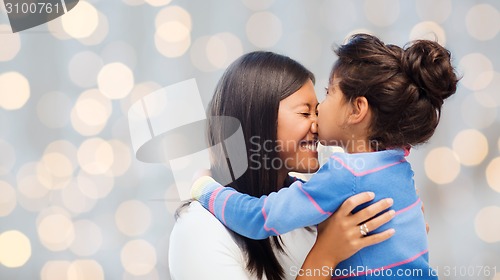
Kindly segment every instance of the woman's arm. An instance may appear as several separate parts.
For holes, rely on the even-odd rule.
[[[365,208],[355,214],[350,213],[356,207],[366,202],[373,200],[374,194],[369,192],[365,192],[353,196],[347,199],[337,211],[330,217],[318,226],[318,237],[313,247],[307,257],[296,280],[310,280],[331,279],[332,273],[337,265],[342,261],[350,257],[362,248],[376,244],[388,239],[394,234],[394,229],[389,229],[380,233],[367,236],[363,236],[360,231],[360,224],[388,208],[392,205],[392,199],[384,199]],[[366,223],[367,227],[372,231],[391,220],[394,216],[394,210],[390,210]]]

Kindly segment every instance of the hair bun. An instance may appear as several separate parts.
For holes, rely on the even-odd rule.
[[[458,80],[457,76],[451,63],[451,57],[450,52],[436,42],[427,40],[418,40],[411,43],[411,45],[405,49],[402,59],[402,63],[403,69],[419,90],[419,94],[428,98],[435,107],[440,108],[446,98],[455,93]]]

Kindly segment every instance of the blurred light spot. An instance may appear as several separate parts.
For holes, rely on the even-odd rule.
[[[14,188],[9,184],[6,182],[0,180],[0,217],[4,217],[9,215],[12,212],[16,206],[16,192]]]
[[[118,140],[110,140],[109,143],[113,150],[114,159],[113,163],[111,167],[111,171],[114,176],[120,176],[125,174],[129,168],[131,164],[131,147]]]
[[[15,268],[23,266],[30,258],[32,253],[31,243],[28,237],[23,233],[19,231],[15,230],[10,230],[0,234],[0,263],[6,267],[11,268]]]
[[[211,36],[207,43],[207,48],[206,52],[208,56],[208,59],[212,65],[219,69],[223,69],[227,67],[231,63],[243,54],[243,48],[241,43],[238,37],[230,33],[221,33]]]
[[[143,5],[145,2],[145,0],[121,0],[127,5],[132,6],[136,6]]]
[[[107,120],[109,116],[109,112],[107,110],[106,106],[96,100],[88,98],[90,99],[86,99],[80,100],[76,103],[75,107],[76,113],[80,120],[84,121],[87,125],[92,126],[98,126],[104,124]]]
[[[483,89],[491,82],[494,76],[493,65],[490,59],[481,53],[470,53],[470,54],[463,56],[459,63],[458,68],[463,76],[460,82],[464,86],[469,89],[475,91]]]
[[[361,19],[362,15],[359,11],[359,6],[353,1],[322,1],[320,8],[319,6],[320,15],[325,27],[332,32],[341,32],[344,34],[351,31],[353,26],[357,26],[360,20],[365,20],[364,17]],[[343,11],[340,13],[335,13],[335,16],[332,16],[332,11]]]
[[[86,279],[99,280],[104,280],[104,272],[100,264],[94,260],[89,260],[84,259],[82,260],[77,260],[71,263],[68,268],[67,276],[67,280],[82,280]]]
[[[207,72],[211,72],[216,70],[217,68],[212,64],[208,58],[207,49],[208,43],[211,37],[207,36],[203,36],[196,39],[191,48],[190,55],[191,61],[196,68],[202,71]]]
[[[486,171],[486,176],[487,182],[490,188],[491,188],[495,191],[500,193],[500,157],[498,157],[494,159],[488,164]],[[500,145],[500,140],[499,142],[499,147]]]
[[[101,54],[102,60],[106,63],[119,62],[129,66],[130,68],[134,68],[137,62],[137,58],[135,50],[131,45],[122,41],[115,41],[106,45]]]
[[[475,218],[475,231],[479,238],[485,242],[490,243],[500,242],[500,234],[498,234],[500,231],[500,219],[497,217],[500,217],[500,207],[496,206],[488,206],[481,209],[477,214]]]
[[[31,176],[23,180],[25,186],[29,184],[31,179],[32,184],[30,184],[30,187],[33,187],[33,185],[38,189],[43,189],[46,193],[36,198],[31,192],[28,196],[20,191],[17,197],[17,202],[19,206],[28,211],[33,212],[38,212],[52,205],[53,205],[53,198],[49,190],[42,185],[38,181],[35,176]],[[18,188],[19,190],[19,185]]]
[[[474,93],[476,99],[478,103],[480,103],[483,107],[490,108],[500,107],[500,73],[496,72],[490,73],[492,72],[483,72],[483,74],[478,77],[478,80],[484,79],[483,84],[488,84],[484,88]]]
[[[491,126],[495,121],[497,114],[496,108],[487,108],[480,105],[477,101],[474,95],[473,94],[466,96],[461,105],[461,112],[464,123],[471,127],[478,129],[485,128]]]
[[[292,33],[283,38],[285,40],[284,45],[291,46],[295,47],[287,50],[287,54],[291,57],[300,58],[300,62],[306,66],[313,65],[318,62],[323,52],[323,46],[325,45],[321,36],[317,33],[313,32],[310,30],[306,30],[302,29]],[[236,57],[232,60],[234,60],[238,57]],[[317,83],[320,81],[316,81]]]
[[[143,275],[138,276],[129,274],[130,273],[125,272],[123,276],[123,280],[160,280],[159,274],[157,269],[153,269],[150,273]]]
[[[156,34],[159,38],[168,43],[173,42],[180,42],[184,40],[190,36],[190,32],[189,28],[182,23],[177,21],[170,21],[163,23],[158,27],[157,26]]]
[[[71,11],[71,16],[62,16],[62,24],[64,31],[73,37],[78,39],[88,37],[95,31],[98,25],[99,18],[97,11],[93,5],[86,1],[80,1]]]
[[[16,154],[14,149],[12,145],[0,138],[0,176],[9,174],[16,161]]]
[[[143,203],[143,202],[135,200],[130,200],[124,202],[120,204],[115,214],[115,222],[119,231],[128,236],[136,236],[141,234],[147,231],[151,224],[151,212],[148,206]]]
[[[70,109],[72,105],[70,100],[65,94],[58,92],[49,92],[40,97],[37,104],[37,114],[38,118],[43,124],[49,128],[62,128],[67,125],[69,121]]]
[[[156,32],[155,33],[155,46],[160,53],[166,57],[178,57],[184,55],[191,45],[191,38],[190,34],[192,27],[191,15],[184,9],[178,6],[168,6],[161,10],[157,15],[155,19]]]
[[[179,196],[179,193],[177,189],[176,184],[170,184],[164,194],[165,202],[165,206],[168,212],[168,213],[173,214],[176,212],[181,203]]]
[[[57,177],[68,177],[72,175],[74,168],[70,160],[64,155],[60,153],[54,152],[44,154],[41,161],[45,166],[49,172],[53,175]]]
[[[157,15],[155,19],[155,26],[157,30],[162,24],[170,22],[176,22],[182,25],[190,31],[192,30],[192,24],[191,15],[184,9],[178,6],[169,6],[162,9]]]
[[[410,33],[410,40],[425,39],[438,42],[440,45],[445,46],[446,44],[446,34],[443,28],[438,24],[434,22],[430,21],[425,21],[417,24],[413,27]]]
[[[90,256],[94,254],[101,248],[103,239],[100,227],[93,222],[89,220],[81,220],[74,223],[75,234],[75,238],[72,244],[71,243],[70,249],[75,255],[82,256]],[[93,277],[88,279],[94,279]]]
[[[0,61],[8,61],[14,58],[19,52],[21,47],[21,43],[20,38],[18,33],[11,33],[11,29],[8,25],[0,24],[0,39],[2,43],[2,47],[0,49]]]
[[[131,70],[127,66],[122,63],[111,63],[104,66],[101,70],[98,75],[98,87],[102,94],[111,99],[120,99],[125,97],[129,94],[132,89],[134,85],[134,76]]]
[[[114,178],[111,174],[107,173],[99,175],[86,174],[83,170],[77,175],[77,180],[78,186],[82,193],[89,198],[94,199],[100,199],[106,197],[110,193],[113,188],[114,184]]]
[[[64,30],[62,23],[62,17],[59,17],[55,19],[48,22],[47,25],[49,30],[54,37],[60,40],[68,40],[73,38]]]
[[[428,178],[434,182],[438,184],[446,184],[450,183],[456,179],[460,172],[460,163],[457,155],[450,149],[446,147],[440,147],[434,149],[429,152],[425,159],[425,171]]]
[[[467,13],[465,20],[467,30],[470,36],[478,40],[483,41],[489,40],[494,38],[500,30],[500,15],[497,9],[493,6],[489,4],[477,4],[470,9]]]
[[[259,10],[263,10],[267,9],[273,4],[274,0],[242,0],[243,4],[248,8],[252,10],[258,11]]]
[[[447,224],[455,226],[461,226],[465,227],[470,226],[470,223],[474,218],[475,213],[470,210],[476,202],[474,194],[476,183],[470,177],[465,176],[452,184],[438,188],[437,189],[437,196],[433,195],[437,202],[439,200],[440,214]],[[464,207],[464,205],[468,205],[468,207]]]
[[[98,11],[98,25],[94,32],[91,35],[87,37],[81,38],[79,40],[82,44],[91,46],[96,45],[97,45],[103,42],[109,32],[109,26],[107,18],[104,14]]]
[[[280,19],[271,12],[257,12],[252,15],[248,20],[246,24],[246,33],[248,38],[251,43],[257,47],[262,48],[269,48],[274,46],[280,39],[282,35],[282,24]]]
[[[376,1],[370,0],[364,0],[364,12],[368,20],[374,25],[383,27],[388,26],[396,22],[399,17],[400,11],[400,5],[398,0],[380,0]]]
[[[30,162],[25,164],[18,170],[17,177],[17,188],[21,194],[30,199],[42,198],[47,194],[49,190],[43,185],[41,183],[38,179],[37,174],[37,169],[38,163]]]
[[[17,72],[7,72],[0,75],[0,108],[3,108],[7,110],[15,110],[20,108],[24,106],[28,100],[30,96],[30,85],[28,80],[21,74]]]
[[[191,43],[191,39],[190,32],[189,28],[182,23],[177,21],[167,21],[169,22],[162,23],[156,30],[154,39],[156,48],[162,55],[169,58],[182,56],[188,50]]]
[[[66,140],[57,140],[48,144],[44,151],[44,154],[53,153],[59,153],[65,155],[68,160],[70,160],[71,164],[76,167],[77,161],[76,156],[77,150],[73,143],[70,142]]]
[[[95,135],[103,130],[112,112],[112,108],[111,101],[102,95],[98,90],[93,89],[84,92],[79,96],[71,113],[71,122],[74,129],[82,135],[87,136]]]
[[[51,190],[62,189],[66,187],[70,183],[71,179],[71,174],[67,176],[57,176],[53,174],[49,167],[53,169],[58,167],[50,167],[50,165],[43,162],[43,158],[36,166],[36,175],[39,182],[48,189]],[[53,163],[49,163],[57,166],[59,164],[52,160]],[[65,160],[63,159],[63,161],[67,161]],[[61,161],[60,159],[57,160]]]
[[[127,272],[133,275],[144,275],[149,273],[153,270],[157,263],[157,258],[155,248],[151,244],[144,240],[139,239],[130,241],[124,246],[121,252],[121,261],[122,265]]]
[[[89,87],[95,86],[97,81],[97,76],[100,70],[103,66],[103,62],[100,56],[90,51],[84,51],[78,53],[72,57],[69,63],[69,75],[72,82],[79,86],[84,88]]]
[[[111,167],[113,163],[114,159],[113,149],[109,143],[100,138],[91,138],[86,140],[82,143],[78,149],[77,155],[78,161],[82,169],[86,172],[90,174],[102,174],[107,172]]]
[[[477,130],[473,129],[468,129],[460,132],[455,138],[453,142],[453,150],[458,156],[462,164],[468,166],[472,166],[480,164],[485,158],[488,154],[488,143],[487,139],[484,134]]]
[[[72,221],[67,216],[60,214],[51,214],[41,219],[38,225],[37,229],[38,235],[42,244],[47,248],[52,251],[62,251],[68,249],[74,239],[75,235],[74,227]]]
[[[444,22],[448,18],[451,13],[452,9],[452,0],[442,0],[438,1],[432,0],[420,0],[415,2],[416,6],[417,13],[422,20],[434,21],[440,23]]]
[[[143,82],[145,83],[136,84],[132,90],[128,97],[120,100],[121,104],[121,108],[124,115],[127,115],[130,108],[132,104],[149,94],[163,87],[154,82]],[[127,121],[127,127],[128,125],[128,119]]]
[[[146,0],[144,1],[152,6],[156,7],[168,5],[171,1],[172,0]]]
[[[46,262],[42,268],[40,275],[41,276],[41,280],[67,280],[68,269],[70,265],[70,261],[64,261],[61,260],[57,261],[50,261]]]
[[[79,214],[91,211],[94,207],[96,203],[95,199],[90,198],[83,193],[78,184],[77,180],[72,180],[69,185],[60,192],[62,202],[65,208],[76,214]]]

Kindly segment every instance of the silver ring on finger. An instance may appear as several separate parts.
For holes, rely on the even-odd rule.
[[[359,226],[360,232],[362,236],[366,236],[369,232],[369,230],[365,222],[364,224],[363,224]]]

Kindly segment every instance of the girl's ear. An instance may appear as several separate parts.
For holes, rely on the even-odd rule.
[[[363,122],[367,117],[369,110],[369,105],[368,100],[364,97],[356,97],[351,103],[352,110],[348,120],[349,125],[350,124],[357,124]]]

